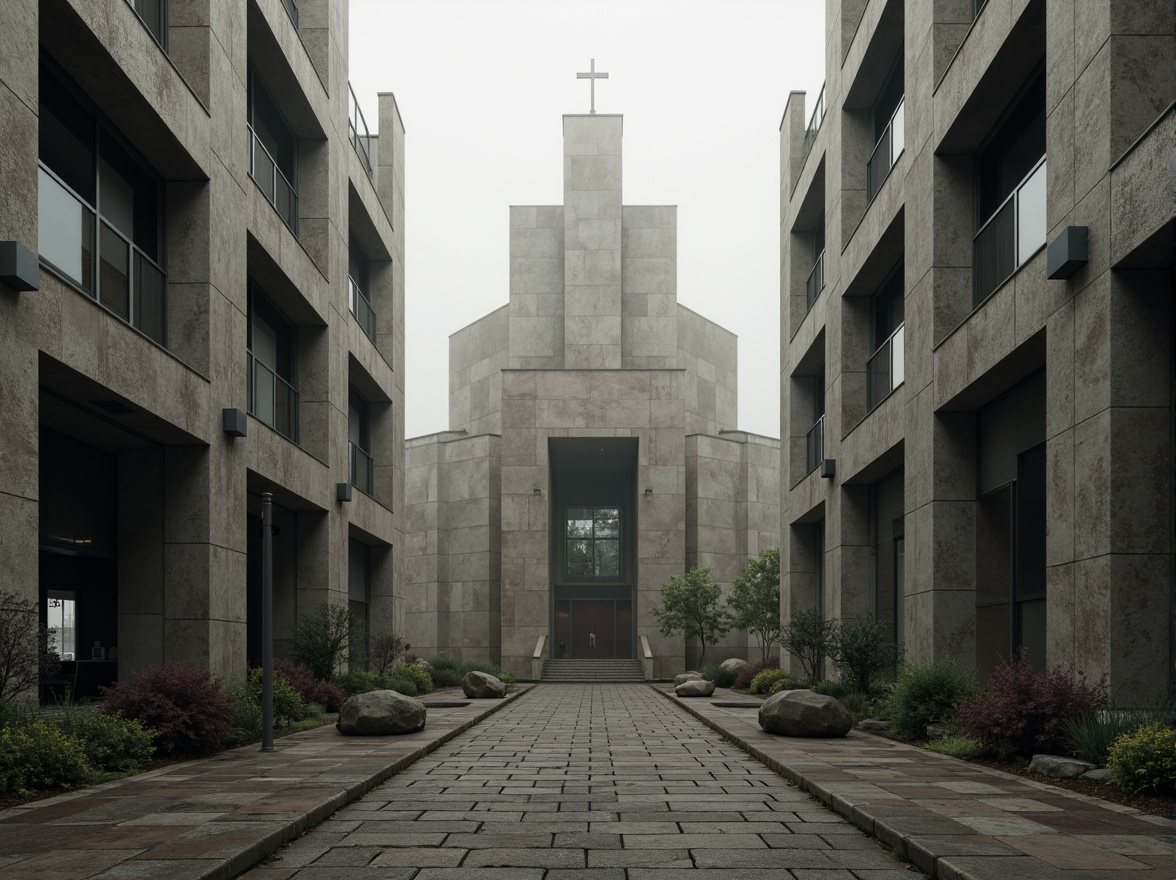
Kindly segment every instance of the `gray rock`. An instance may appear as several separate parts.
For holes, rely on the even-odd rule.
[[[699,679],[689,680],[680,684],[675,687],[675,692],[678,697],[704,697],[711,696],[715,690],[715,683],[700,677]]]
[[[810,690],[785,690],[768,697],[760,707],[758,718],[760,726],[769,733],[803,737],[841,737],[846,735],[853,726],[853,718],[846,708],[835,698],[815,693]]]
[[[1029,774],[1045,776],[1051,778],[1072,778],[1082,776],[1088,772],[1096,769],[1094,765],[1077,759],[1052,755],[1041,754],[1033,756],[1028,769]]]
[[[958,729],[957,725],[944,723],[934,723],[926,726],[925,733],[928,739],[937,739],[956,734]]]
[[[880,731],[889,729],[891,725],[891,721],[876,719],[864,719],[855,725],[860,729],[870,731]]]
[[[423,703],[392,690],[378,690],[350,697],[341,707],[337,727],[343,734],[364,735],[396,735],[410,733],[423,729],[426,723],[426,708]]]
[[[1111,772],[1105,768],[1097,768],[1099,769],[1090,770],[1082,774],[1081,778],[1093,781],[1099,781],[1106,782],[1112,780]]]
[[[687,681],[702,680],[705,678],[701,674],[696,671],[687,671],[687,672],[677,675],[674,680],[675,687]]]
[[[461,683],[464,694],[471,698],[503,698],[506,694],[507,688],[505,684],[495,676],[479,671],[469,671],[463,678]]]
[[[722,668],[732,672],[737,673],[750,665],[748,662],[739,658],[731,658],[724,661],[720,664]]]

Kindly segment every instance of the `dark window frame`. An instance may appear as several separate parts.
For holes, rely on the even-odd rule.
[[[626,569],[624,553],[624,504],[614,504],[568,504],[564,506],[562,535],[563,547],[563,567],[566,583],[624,583]],[[569,546],[572,541],[588,541],[591,547],[591,557],[595,571],[596,545],[597,541],[615,543],[617,548],[617,573],[613,575],[605,575],[573,573],[569,568],[570,559]],[[593,533],[590,538],[568,536],[568,527],[571,510],[588,510],[592,511]],[[598,538],[595,536],[597,511],[615,510],[617,518],[616,537],[606,536]]]
[[[299,444],[300,426],[298,375],[298,328],[268,296],[260,285],[249,276],[247,280],[247,408],[249,413],[296,444]],[[275,397],[274,422],[267,421],[257,407],[255,374],[258,363],[287,386],[292,394],[288,399],[288,431],[279,425]],[[272,368],[256,357],[254,334],[254,318],[258,318],[274,331],[276,344],[275,363]]]

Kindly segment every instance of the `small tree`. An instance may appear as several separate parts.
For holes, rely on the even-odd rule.
[[[330,604],[325,602],[300,619],[294,629],[291,652],[291,658],[296,663],[308,667],[318,680],[328,681],[342,665],[345,658],[354,661],[365,654],[364,626],[355,620],[349,608],[343,604]]]
[[[387,669],[396,665],[410,646],[403,637],[391,632],[387,632],[374,636],[370,641],[369,663],[372,671],[382,675]]]
[[[48,629],[39,625],[38,603],[32,599],[24,599],[14,592],[0,590],[0,703],[10,702],[22,695],[34,696],[41,678],[54,676],[60,668],[60,659]]]
[[[831,653],[844,681],[861,694],[868,695],[875,673],[891,664],[895,659],[895,646],[885,643],[886,627],[882,622],[866,619],[842,623]]]
[[[733,613],[733,625],[755,636],[761,647],[761,658],[766,662],[772,645],[780,639],[783,628],[780,611],[780,555],[777,547],[762,551],[758,556],[749,558],[732,586],[727,602]]]
[[[709,569],[694,567],[686,575],[673,577],[662,586],[662,607],[654,609],[653,613],[661,627],[661,633],[667,636],[680,631],[686,638],[697,637],[703,647],[698,661],[701,667],[704,658],[707,645],[713,644],[731,629],[730,615],[720,603],[721,586],[710,577]]]
[[[810,682],[816,683],[823,658],[833,654],[839,630],[836,620],[825,620],[818,609],[813,609],[793,614],[790,622],[783,630],[781,641],[783,647],[798,658]]]

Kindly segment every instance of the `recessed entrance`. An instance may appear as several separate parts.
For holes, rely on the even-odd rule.
[[[629,659],[633,658],[632,641],[632,598],[558,598],[560,590],[555,601],[555,633],[553,655],[558,658],[589,659]],[[615,589],[628,597],[631,591],[627,586]]]

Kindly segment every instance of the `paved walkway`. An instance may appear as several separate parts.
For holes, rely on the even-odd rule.
[[[244,880],[364,880],[562,880],[650,880],[684,877],[760,880],[765,875],[793,880],[908,880],[916,876],[877,843],[644,685],[545,685],[416,764],[280,852],[280,857],[247,873]]]

